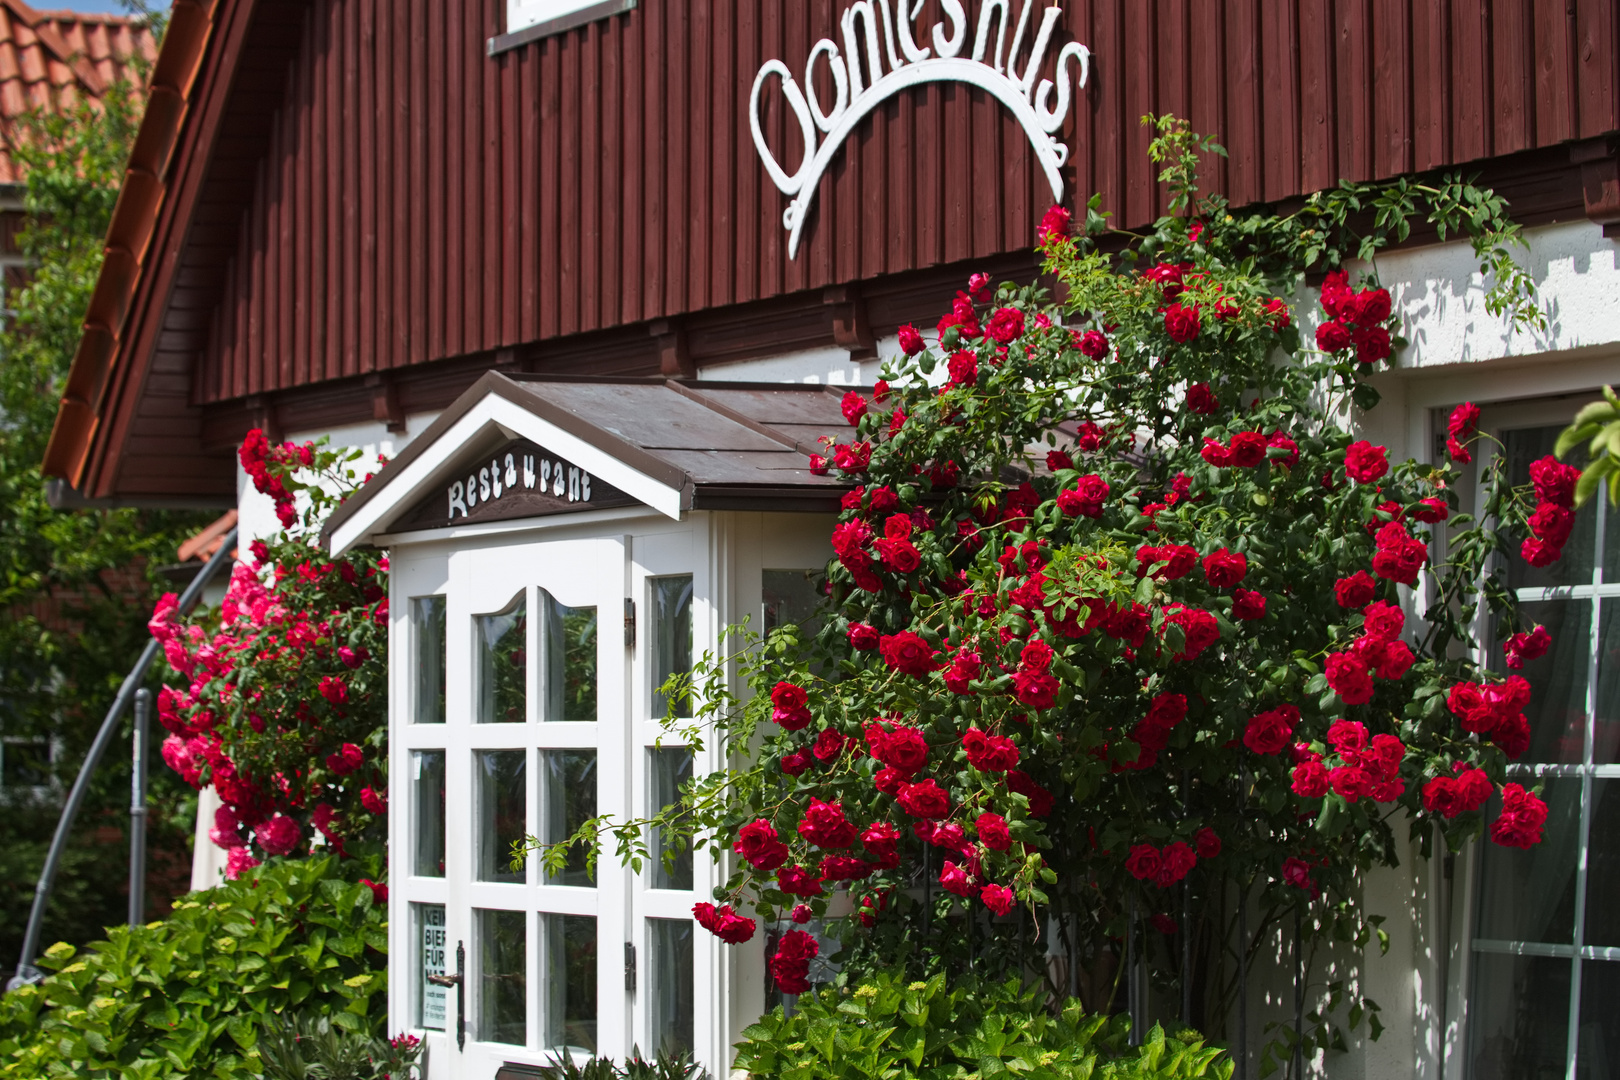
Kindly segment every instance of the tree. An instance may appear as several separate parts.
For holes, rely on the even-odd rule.
[[[54,762],[37,762],[57,784],[70,784],[106,708],[144,643],[144,614],[161,588],[155,567],[172,559],[179,542],[205,520],[194,514],[114,509],[55,511],[47,503],[40,463],[102,260],[102,246],[143,102],[138,88],[119,83],[97,100],[37,111],[18,121],[10,150],[26,173],[21,251],[33,262],[27,281],[7,296],[10,312],[0,338],[0,613],[0,731],[8,738],[54,742]],[[68,853],[46,924],[47,940],[89,941],[123,918],[125,898],[107,883],[108,850],[126,850],[110,816],[127,803],[128,767],[114,754],[101,770],[73,849]],[[0,828],[0,958],[16,956],[33,889],[56,819],[57,799],[31,800],[11,794]],[[189,839],[188,790],[155,769],[152,832],[154,862],[184,860]]]

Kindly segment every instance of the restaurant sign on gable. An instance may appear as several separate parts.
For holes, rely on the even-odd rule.
[[[944,18],[929,31],[915,25],[925,0],[874,0],[856,0],[843,10],[840,25],[843,48],[830,37],[815,42],[804,64],[802,89],[785,62],[772,58],[761,67],[753,83],[749,116],[753,141],[772,182],[791,199],[782,220],[789,233],[788,257],[796,257],[800,236],[823,173],[853,128],[882,102],[905,89],[931,82],[960,81],[987,91],[1011,111],[1029,137],[1056,201],[1063,199],[1060,169],[1067,157],[1067,148],[1058,136],[1071,106],[1070,67],[1078,67],[1078,86],[1087,85],[1090,55],[1088,47],[1070,41],[1058,52],[1053,79],[1038,79],[1061,9],[1049,6],[1042,11],[1038,26],[1031,27],[1031,13],[1038,0],[1024,0],[1015,25],[1012,19],[1013,0],[982,0],[968,58],[963,56],[970,22],[961,0],[938,0]],[[766,142],[760,111],[762,91],[771,77],[779,78],[781,93],[799,126],[805,152],[799,170],[789,176]],[[834,97],[829,104],[819,100],[815,87],[819,61],[831,76]],[[1009,27],[1013,26],[1010,49],[1005,49]]]
[[[634,504],[635,499],[580,467],[526,440],[516,440],[487,456],[472,460],[438,491],[422,500],[393,527],[396,532],[576,512]]]

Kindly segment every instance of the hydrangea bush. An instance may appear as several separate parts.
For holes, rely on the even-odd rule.
[[[1547,806],[1504,771],[1528,746],[1528,683],[1503,671],[1547,650],[1547,631],[1521,622],[1499,572],[1503,557],[1555,560],[1568,533],[1575,471],[1549,458],[1535,465],[1533,490],[1511,490],[1496,457],[1479,475],[1483,504],[1466,513],[1458,489],[1482,436],[1471,403],[1451,414],[1447,456],[1433,463],[1397,460],[1354,430],[1379,397],[1369,380],[1403,346],[1401,316],[1370,258],[1417,214],[1468,235],[1490,268],[1492,308],[1521,326],[1540,318],[1522,272],[1503,253],[1516,238],[1500,200],[1455,178],[1378,190],[1345,185],[1288,216],[1234,213],[1193,186],[1199,155],[1219,148],[1164,120],[1153,148],[1173,197],[1172,213],[1144,235],[1111,230],[1093,202],[1081,223],[1056,207],[1041,224],[1041,245],[1055,290],[973,277],[933,329],[901,328],[901,350],[872,392],[844,398],[850,432],[811,462],[850,483],[832,539],[823,629],[812,640],[786,628],[742,660],[753,693],[745,704],[725,692],[725,662],[711,659],[693,675],[703,707],[687,738],[713,725],[732,752],[733,769],[696,781],[659,827],[694,830],[733,870],[697,921],[733,945],[773,927],[772,977],[784,994],[805,991],[819,945],[807,922],[840,940],[846,971],[920,953],[932,965],[1044,972],[1094,1010],[1119,1009],[1128,932],[1162,988],[1189,992],[1195,1021],[1219,1031],[1236,990],[1234,948],[1250,955],[1296,911],[1309,941],[1364,947],[1383,936],[1358,898],[1365,871],[1398,862],[1397,830],[1457,847],[1477,835],[1518,848],[1539,842]],[[622,856],[644,858],[643,823],[617,823]],[[1251,913],[1248,939],[1236,938],[1239,897]]]
[[[358,551],[332,560],[318,546],[319,527],[335,504],[370,476],[356,477],[359,451],[336,451],[315,443],[271,445],[261,430],[247,435],[238,457],[258,490],[272,499],[284,530],[271,541],[253,541],[249,561],[236,564],[220,610],[181,621],[173,594],[162,598],[149,623],[176,680],[158,693],[157,715],[169,733],[162,746],[163,760],[195,788],[212,785],[222,800],[209,839],[229,852],[226,875],[232,879],[267,855],[305,854],[315,842],[347,854],[356,844],[376,849],[386,835],[386,720],[387,560],[374,551]]]

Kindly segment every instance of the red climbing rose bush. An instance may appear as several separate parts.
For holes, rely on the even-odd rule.
[[[1484,505],[1466,513],[1458,489],[1479,434],[1472,404],[1452,413],[1448,455],[1432,464],[1400,459],[1357,433],[1353,419],[1379,406],[1370,377],[1401,348],[1402,314],[1363,256],[1380,244],[1350,233],[1351,207],[1317,199],[1292,217],[1236,216],[1192,191],[1188,138],[1174,129],[1159,144],[1178,211],[1144,235],[1114,232],[1093,206],[1082,223],[1056,208],[1041,223],[1041,245],[1063,301],[1034,286],[972,280],[932,328],[902,327],[901,350],[872,391],[846,395],[848,430],[810,464],[848,483],[831,543],[819,632],[780,631],[751,659],[752,700],[733,712],[715,662],[696,674],[705,711],[740,756],[733,770],[693,783],[681,811],[734,870],[697,920],[730,943],[753,939],[762,920],[778,936],[770,969],[781,992],[800,992],[819,946],[806,923],[837,939],[845,966],[922,953],[936,963],[1055,971],[1029,957],[1066,955],[1088,1008],[1116,1008],[1127,936],[1154,933],[1137,945],[1160,985],[1198,983],[1196,1014],[1218,1027],[1235,990],[1233,949],[1251,956],[1286,912],[1302,911],[1307,936],[1365,946],[1378,931],[1359,900],[1364,872],[1398,861],[1397,830],[1458,846],[1476,836],[1518,847],[1539,841],[1547,807],[1504,771],[1527,747],[1529,684],[1499,670],[1474,629],[1484,614],[1506,644],[1507,666],[1547,648],[1546,630],[1522,624],[1495,567],[1504,558],[1549,559],[1566,537],[1574,470],[1549,459],[1534,467],[1534,491],[1512,491],[1495,461],[1481,476]],[[1250,938],[1235,938],[1237,897],[1250,900]]]
[[[358,451],[334,451],[316,443],[271,445],[262,431],[253,430],[240,448],[240,461],[259,492],[272,498],[284,530],[270,541],[256,540],[236,565],[220,609],[181,620],[173,593],[162,598],[148,625],[162,645],[172,678],[156,699],[158,716],[168,733],[161,748],[164,761],[194,787],[213,786],[222,801],[208,836],[228,853],[228,877],[259,864],[262,857],[304,854],[321,843],[342,853],[382,845],[387,808],[386,723],[387,560],[374,551],[357,551],[336,559],[325,556],[318,543],[319,528],[332,508],[357,486]]]

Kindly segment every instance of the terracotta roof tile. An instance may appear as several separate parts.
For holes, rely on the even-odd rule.
[[[38,10],[21,0],[0,0],[0,184],[19,182],[22,176],[9,150],[15,120],[32,109],[70,108],[85,96],[97,100],[110,84],[123,80],[139,83],[142,77],[132,61],[138,55],[149,65],[157,57],[157,43],[149,28],[128,16],[82,14],[68,11]]]

